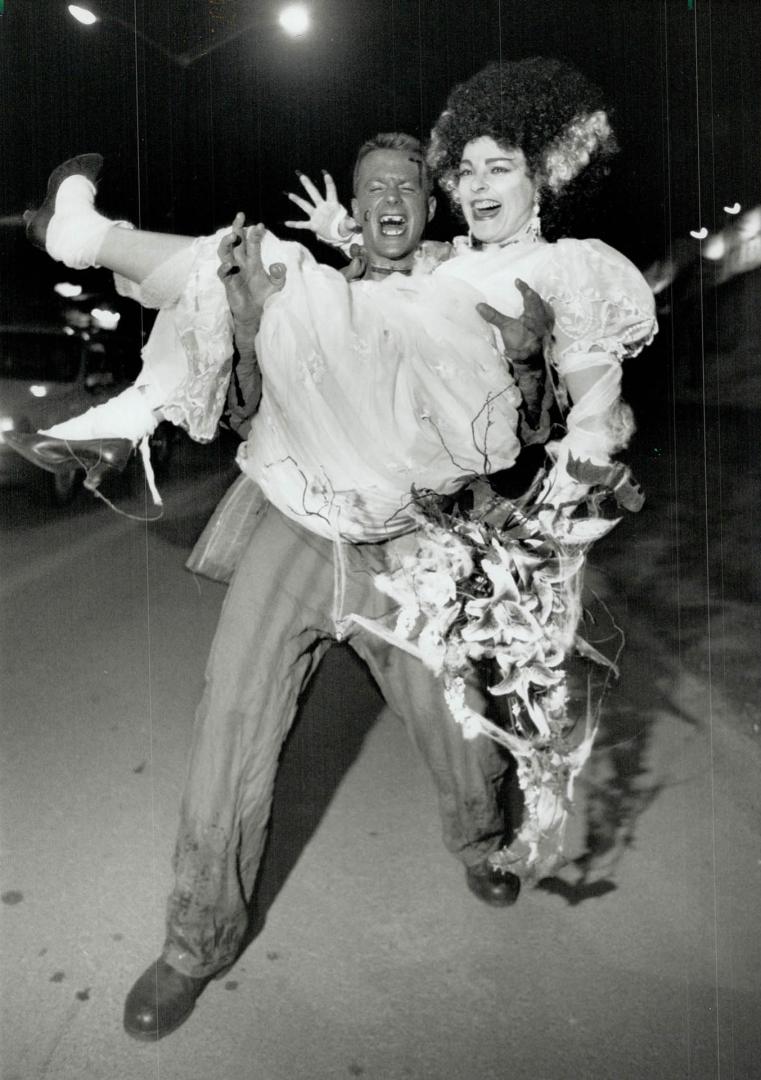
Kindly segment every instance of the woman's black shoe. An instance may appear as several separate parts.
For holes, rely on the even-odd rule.
[[[28,210],[23,215],[27,239],[36,246],[44,250],[48,225],[55,209],[55,199],[61,183],[71,175],[82,175],[95,184],[103,167],[103,156],[96,153],[87,153],[68,159],[56,168],[49,176],[45,199],[37,210]]]
[[[83,440],[71,440],[38,433],[26,433],[6,432],[3,437],[6,444],[36,466],[54,473],[79,466],[86,472],[85,485],[90,491],[96,489],[107,473],[123,471],[133,450],[133,445],[130,440],[121,438],[99,438]]]

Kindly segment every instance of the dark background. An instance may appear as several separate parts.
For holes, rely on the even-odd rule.
[[[296,167],[314,176],[329,167],[347,199],[351,163],[358,144],[378,130],[403,129],[426,137],[452,85],[493,59],[542,54],[571,59],[606,89],[622,148],[604,202],[590,232],[612,242],[642,267],[667,249],[670,240],[704,224],[711,230],[727,222],[722,205],[759,201],[759,15],[758,0],[324,0],[312,1],[313,31],[302,39],[288,39],[275,23],[281,4],[268,0],[98,0],[104,21],[88,29],[72,20],[63,0],[6,0],[0,23],[3,83],[0,183],[2,318],[5,323],[52,311],[50,285],[62,275],[43,254],[28,250],[15,216],[40,200],[49,171],[65,156],[96,149],[107,157],[99,202],[109,216],[125,217],[144,228],[196,234],[220,228],[239,210],[274,227],[292,214],[282,190],[294,190]],[[184,68],[147,43],[145,37],[175,55],[214,49]],[[450,236],[455,225],[441,206],[432,235]]]

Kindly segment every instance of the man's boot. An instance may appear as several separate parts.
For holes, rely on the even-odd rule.
[[[160,1039],[177,1029],[190,1015],[198,998],[212,977],[196,978],[182,974],[159,957],[140,977],[130,991],[125,1002],[124,1027],[128,1034],[135,1038],[150,1041]]]

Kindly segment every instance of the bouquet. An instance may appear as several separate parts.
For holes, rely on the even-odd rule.
[[[541,472],[527,494],[516,502],[496,495],[484,479],[468,486],[473,505],[467,511],[456,505],[445,512],[440,496],[415,494],[418,547],[397,566],[376,577],[375,585],[399,604],[394,627],[354,615],[359,624],[412,653],[443,680],[448,708],[467,739],[486,734],[514,755],[525,804],[523,824],[513,842],[491,857],[495,863],[527,880],[537,880],[550,874],[559,864],[575,781],[591,752],[600,712],[587,700],[583,725],[569,715],[569,658],[577,653],[617,674],[616,665],[581,635],[583,569],[588,548],[621,520],[602,516],[601,505],[614,486],[624,490],[619,502],[634,507],[636,489],[617,463],[604,470],[571,460],[563,502],[549,505],[545,496],[550,487],[557,494],[556,478]],[[490,694],[507,699],[508,722],[502,727],[469,707],[466,700],[466,681],[474,665],[484,670]]]

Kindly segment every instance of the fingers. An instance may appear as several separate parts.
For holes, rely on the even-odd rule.
[[[325,200],[329,202],[337,202],[338,200],[336,185],[331,176],[326,170],[323,170],[323,175],[325,186]]]
[[[235,255],[242,245],[245,250],[246,233],[245,228],[245,216],[242,212],[238,212],[235,216],[232,225],[232,248]]]
[[[287,198],[295,204],[306,214],[311,217],[315,210],[315,206],[311,204],[306,200],[296,194],[285,192]]]
[[[217,253],[221,261],[232,260],[232,254],[236,239],[235,235],[232,232],[224,235],[217,248]]]
[[[311,225],[309,221],[307,221],[303,220],[291,221],[284,221],[283,224],[286,227],[293,229],[303,229],[307,230],[311,229]]]
[[[302,185],[312,201],[315,207],[324,201],[322,196],[317,188],[307,175],[297,171],[297,175]]]
[[[255,273],[264,269],[261,254],[261,247],[265,232],[265,226],[258,224],[249,230],[245,245],[241,245],[240,256],[237,250],[235,254],[245,266],[248,273]]]
[[[526,283],[520,279],[515,279],[515,285],[523,297],[525,315],[528,320],[543,327],[545,331],[551,329],[554,323],[554,313],[549,305],[543,300],[541,296]]]
[[[232,264],[235,260],[235,249],[245,242],[245,234],[244,230],[245,220],[245,216],[242,212],[238,212],[233,221],[230,232],[224,235],[217,248],[217,253],[222,264]],[[222,266],[218,271],[219,276],[227,276],[220,273]]]
[[[507,317],[485,302],[481,302],[476,305],[476,309],[484,320],[500,329],[507,321]]]
[[[268,274],[271,283],[276,291],[282,290],[286,282],[287,271],[285,265],[281,263],[274,263],[269,267]]]
[[[524,303],[524,308],[528,313],[529,309],[536,310],[541,310],[543,302],[538,293],[534,290],[525,282],[520,279],[516,279],[515,282],[516,287],[523,297]]]
[[[220,264],[217,270],[217,275],[224,284],[231,276],[240,273],[240,269],[234,262],[225,261]]]
[[[362,277],[366,270],[367,261],[364,249],[359,244],[351,244],[350,252],[351,262],[339,272],[349,282]]]

